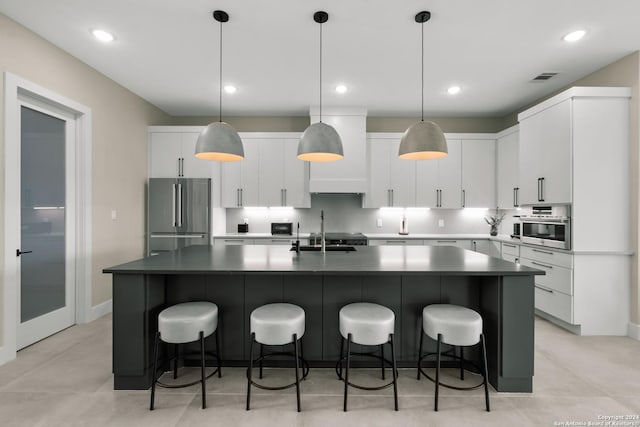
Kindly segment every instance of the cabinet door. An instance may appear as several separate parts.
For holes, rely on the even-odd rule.
[[[502,209],[507,209],[519,206],[518,205],[517,197],[519,160],[519,152],[518,131],[510,134],[498,139],[496,143],[497,157],[497,174],[496,178],[497,190],[497,206]]]
[[[285,139],[283,142],[284,176],[284,198],[285,206],[300,208],[311,208],[309,186],[309,176],[310,170],[309,163],[298,159],[297,156],[298,139]]]
[[[197,133],[181,133],[181,149],[182,169],[182,176],[188,178],[211,178],[212,174],[212,166],[213,162],[201,159],[195,158],[195,148],[199,134]]]
[[[454,246],[469,250],[472,248],[472,240],[446,239],[430,239],[424,241],[425,245],[436,246]]]
[[[258,143],[259,155],[259,206],[284,206],[284,149],[282,140],[272,140],[266,139],[264,140],[254,140],[253,143]]]
[[[391,192],[391,205],[398,207],[416,207],[416,160],[402,160],[398,156],[400,140],[393,140],[387,143],[388,147],[388,152],[387,157],[389,164],[389,181]]]
[[[541,130],[544,158],[542,164],[542,195],[545,203],[571,203],[571,177],[572,172],[571,149],[571,100],[566,100],[540,113],[544,126]]]
[[[240,190],[242,185],[241,176],[241,170],[243,161],[236,162],[224,162],[221,166],[221,205],[225,208],[231,208],[240,207]]]
[[[260,191],[260,140],[246,140],[244,143],[245,159],[241,161],[241,177],[240,202],[242,207],[256,206],[260,206],[260,201],[259,197]]]
[[[474,207],[487,208],[496,206],[495,193],[495,140],[462,140],[462,186],[463,194],[462,207]]]
[[[542,175],[542,148],[540,138],[540,128],[545,124],[540,122],[538,115],[522,120],[519,125],[520,133],[519,158],[519,201],[520,205],[534,204],[539,203],[539,193],[538,180]]]
[[[391,205],[390,187],[390,165],[388,156],[390,151],[388,146],[389,142],[385,139],[377,139],[373,138],[368,140],[368,166],[369,170],[368,177],[368,191],[366,195],[366,203],[365,207],[372,208],[387,207]]]
[[[150,164],[149,167],[149,177],[156,178],[173,178],[178,177],[179,161],[181,150],[181,133],[171,133],[159,132],[157,133],[151,133],[149,137]]]
[[[448,152],[448,156],[437,160],[438,164],[438,176],[439,188],[441,191],[441,200],[440,207],[455,209],[462,207],[461,198],[461,163],[462,157],[461,140],[447,140]]]
[[[438,207],[439,196],[438,177],[438,164],[439,160],[425,160],[416,162],[416,206],[433,208]]]

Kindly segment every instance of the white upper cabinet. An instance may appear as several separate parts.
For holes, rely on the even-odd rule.
[[[195,146],[200,132],[168,132],[157,129],[149,131],[149,177],[156,178],[171,178],[175,177],[196,178],[212,178],[212,162],[196,158],[195,155]]]
[[[416,162],[412,160],[403,160],[398,157],[398,152],[400,141],[400,135],[393,135],[388,138],[378,137],[370,137],[367,143],[369,188],[364,199],[364,207],[370,208],[383,207],[416,207]]]
[[[428,160],[416,161],[416,203],[418,207],[448,208],[453,209],[462,207],[462,176],[461,172],[462,164],[462,144],[460,139],[447,139],[448,156],[437,160]]]
[[[495,139],[462,139],[462,207],[490,208],[496,206],[496,193],[495,189],[496,185],[496,172]]]
[[[519,206],[519,138],[518,127],[514,126],[498,134],[496,142],[497,158],[496,184],[497,186],[497,206],[501,209],[511,209]]]
[[[259,178],[260,206],[272,206],[310,207],[310,195],[308,190],[309,174],[309,163],[297,159],[297,147],[299,139],[267,139],[259,141],[260,153]]]
[[[244,143],[245,157],[243,161],[222,164],[222,206],[228,208],[257,206],[274,207],[284,206],[297,207],[310,207],[310,196],[308,188],[309,172],[309,163],[297,159],[297,145],[300,138],[295,134],[244,133],[240,135]]]
[[[572,165],[572,142],[571,138],[572,126],[571,107],[572,99],[566,99],[529,115],[525,113],[519,114],[520,128],[519,166],[520,204],[527,205],[545,203],[553,204],[568,203],[572,201],[571,187]]]
[[[223,162],[221,170],[222,200],[222,207],[245,207],[260,206],[259,201],[259,165],[260,147],[256,140],[247,139],[245,138],[243,142],[245,156],[243,160],[235,162]]]

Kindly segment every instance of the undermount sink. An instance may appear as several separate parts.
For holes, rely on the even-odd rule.
[[[337,245],[339,246],[326,246],[325,249],[327,251],[338,251],[349,252],[356,251],[356,248],[353,246],[341,245]],[[321,251],[321,247],[319,246],[300,246],[300,251]],[[295,247],[293,247],[289,250],[294,251],[295,251]]]

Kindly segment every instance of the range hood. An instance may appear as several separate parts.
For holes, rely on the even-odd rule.
[[[319,162],[311,162],[310,167],[310,174],[309,189],[311,193],[365,193],[366,189],[366,109],[361,107],[322,107],[322,122],[333,126],[340,136],[343,144],[344,158],[338,161],[325,163]],[[319,107],[310,107],[310,123],[315,123],[319,121]]]

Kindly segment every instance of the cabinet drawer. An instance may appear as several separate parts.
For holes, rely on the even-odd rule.
[[[521,256],[520,255],[520,245],[513,244],[507,243],[502,243],[501,246],[502,255],[508,254],[517,257]]]
[[[471,250],[471,241],[469,240],[442,239],[435,240],[434,238],[429,240],[425,240],[425,245],[440,246],[455,246],[460,247],[464,249]]]
[[[414,239],[378,239],[372,240],[370,239],[367,244],[371,246],[390,245],[400,245],[404,246],[411,245],[417,245],[421,246],[424,245],[424,240]]]
[[[573,323],[572,314],[572,308],[573,298],[569,295],[540,286],[536,284],[535,289],[535,308],[567,322],[569,323]]]
[[[219,244],[230,245],[239,245],[254,244],[254,240],[252,239],[241,239],[228,238],[226,239],[216,239],[215,242],[216,244],[221,243]]]
[[[502,257],[503,260],[508,261],[514,263],[519,263],[519,257],[509,254],[503,252]]]
[[[544,263],[569,268],[573,268],[573,255],[562,252],[559,252],[546,249],[541,249],[524,246],[522,246],[520,250],[521,257],[530,259]]]
[[[545,276],[535,276],[535,283],[543,286],[569,295],[573,295],[572,276],[572,270],[567,268],[532,260],[522,257],[520,261],[522,265],[533,268],[545,271]]]
[[[284,239],[280,238],[272,238],[270,239],[255,239],[255,243],[257,244],[274,245],[290,245],[295,242],[295,239],[288,238]]]

